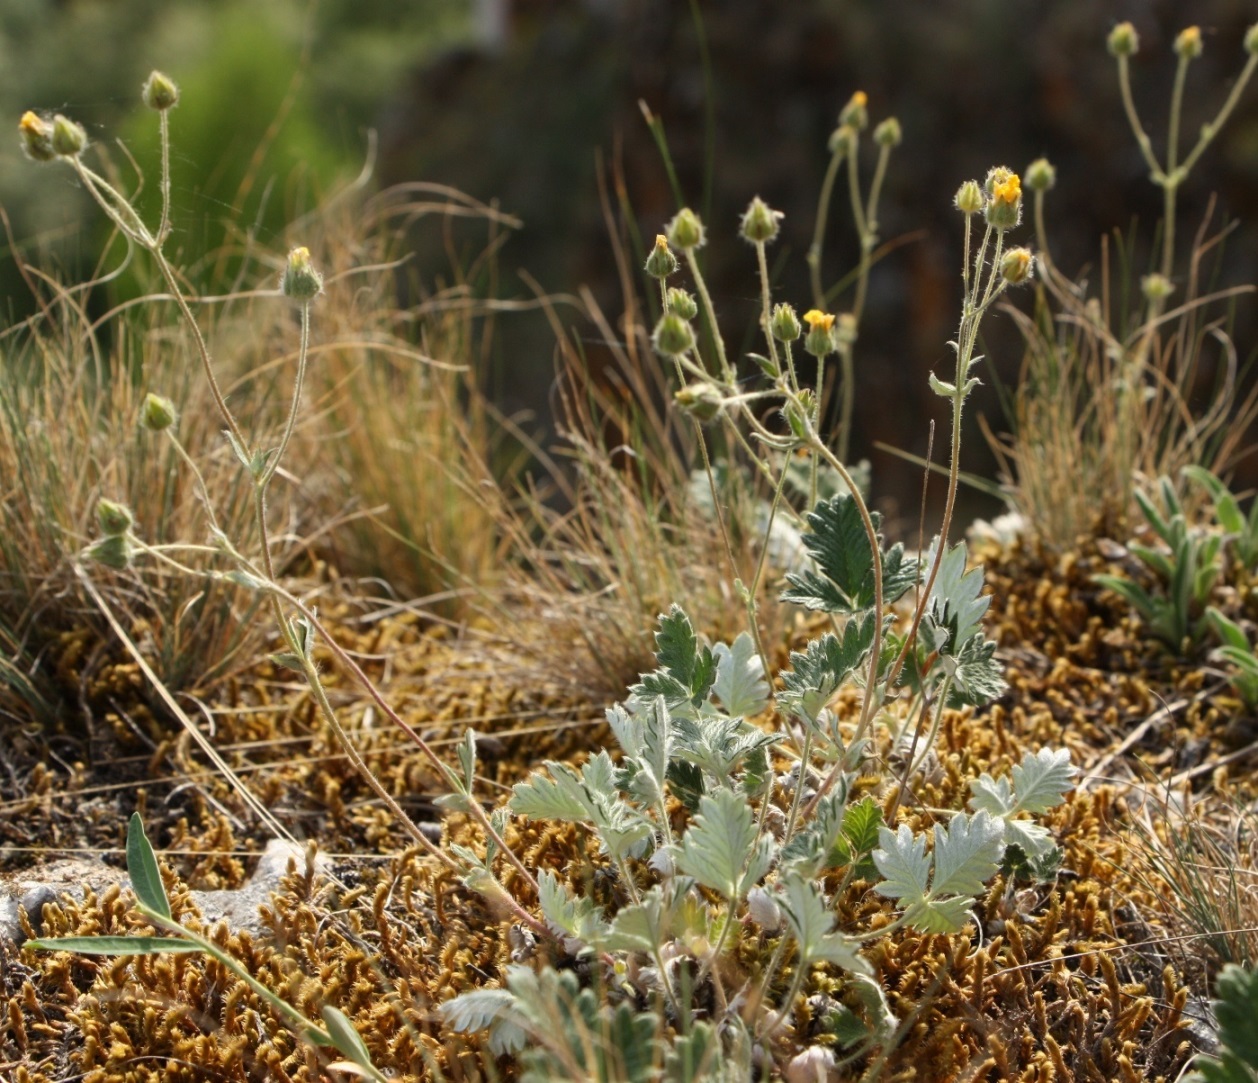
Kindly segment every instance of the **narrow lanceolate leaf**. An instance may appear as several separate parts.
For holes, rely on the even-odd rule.
[[[343,1012],[331,1005],[326,1005],[322,1008],[321,1016],[335,1048],[369,1078],[380,1080],[385,1078],[372,1063],[370,1052],[350,1020]]]
[[[771,842],[768,838],[757,840],[757,830],[751,808],[746,799],[735,791],[723,789],[701,799],[699,812],[683,839],[677,857],[677,866],[685,873],[728,899],[736,899],[753,885],[752,874],[758,871],[757,880],[764,875],[772,861]]]
[[[67,951],[88,955],[139,955],[201,952],[202,948],[192,942],[178,938],[132,936],[101,936],[93,937],[36,938],[25,941],[23,947],[35,950],[54,951]]]
[[[139,902],[168,921],[171,917],[171,909],[164,887],[155,853],[145,834],[142,819],[138,812],[132,814],[128,826],[126,848],[128,873],[134,891]]]
[[[764,679],[764,667],[750,634],[742,632],[731,645],[719,644],[714,648],[717,670],[713,691],[729,716],[752,717],[763,711],[768,701],[769,688]]]

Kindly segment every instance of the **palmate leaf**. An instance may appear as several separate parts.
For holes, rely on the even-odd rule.
[[[1008,688],[1003,667],[995,658],[996,644],[988,640],[980,631],[972,636],[961,648],[954,658],[953,681],[948,700],[948,707],[956,708],[966,705],[983,706],[1002,696]]]
[[[692,719],[677,719],[676,735],[676,761],[692,763],[713,777],[719,785],[728,786],[733,784],[735,773],[745,760],[758,750],[773,744],[778,739],[774,734],[765,732],[739,718],[699,717]]]
[[[859,666],[872,645],[876,617],[869,611],[863,617],[849,620],[840,637],[828,632],[809,643],[805,652],[791,652],[792,671],[784,671],[781,676],[785,689],[782,698],[790,706],[797,707],[813,720],[841,683]]]
[[[866,974],[872,973],[870,966],[857,952],[855,942],[839,934],[833,933],[834,917],[814,879],[791,872],[784,879],[782,892],[777,901],[798,947],[800,958],[798,965],[806,966],[814,962],[831,962],[850,971]]]
[[[729,716],[752,717],[762,712],[768,701],[769,688],[764,679],[764,667],[750,634],[742,632],[731,645],[717,644],[714,649],[717,666],[716,677],[712,689]]]
[[[946,829],[937,825],[934,829],[934,849],[930,858],[925,855],[926,840],[902,824],[894,834],[886,827],[879,828],[880,847],[873,855],[874,863],[885,879],[874,887],[879,894],[899,900],[907,921],[919,931],[931,933],[957,932],[965,923],[976,896],[998,869],[1003,850],[1003,824],[982,811],[973,816],[957,815]],[[928,885],[928,878],[933,865],[934,874]]]
[[[566,885],[550,870],[543,869],[537,875],[539,906],[548,924],[556,931],[567,937],[573,938],[587,945],[599,945],[607,927],[601,911],[591,899],[572,895]]]
[[[838,843],[845,814],[844,807],[847,799],[846,786],[839,785],[818,802],[813,814],[795,833],[781,849],[780,864],[807,878],[816,877],[824,869],[835,863],[831,859]]]
[[[661,681],[658,675],[644,675],[641,681],[649,695],[662,694],[671,701],[679,688],[685,690],[684,698],[697,706],[707,699],[717,672],[716,661],[711,650],[706,647],[701,647],[688,617],[679,605],[673,604],[667,614],[659,615],[660,629],[656,634],[657,651],[656,656],[660,671],[672,681]],[[636,686],[631,691],[640,695]]]
[[[452,1030],[464,1033],[471,1033],[491,1028],[490,1049],[494,1056],[518,1052],[527,1042],[526,1019],[519,1010],[516,995],[507,989],[480,989],[462,994],[438,1006],[438,1010],[444,1021]]]
[[[944,648],[945,653],[955,653],[981,630],[983,617],[990,605],[990,596],[983,596],[984,575],[981,566],[966,571],[968,553],[964,543],[956,543],[943,557],[931,593],[930,611],[936,623],[947,628],[951,634]]]
[[[678,849],[676,864],[681,871],[730,900],[739,899],[766,874],[772,863],[776,844],[767,836],[758,838],[752,810],[745,797],[732,790],[722,789],[702,798],[699,811]]]

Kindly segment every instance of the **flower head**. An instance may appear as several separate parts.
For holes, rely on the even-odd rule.
[[[1199,26],[1194,25],[1183,29],[1177,36],[1174,43],[1174,50],[1181,59],[1188,60],[1195,59],[1201,55],[1203,50],[1202,34]]]
[[[839,126],[850,126],[858,130],[864,129],[868,125],[867,97],[866,93],[858,90],[851,97],[839,114]]]
[[[838,345],[834,330],[836,316],[813,308],[804,314],[803,319],[810,329],[804,340],[804,349],[809,353],[819,358],[837,352]]]
[[[645,269],[648,275],[662,281],[677,271],[678,267],[678,260],[669,247],[668,240],[664,234],[658,234],[655,240],[655,244],[645,263]]]
[[[990,199],[986,208],[987,221],[994,229],[1005,230],[1015,227],[1019,224],[1021,215],[1022,193],[1021,179],[1016,173],[1004,166],[994,168],[989,173],[984,186]]]
[[[149,76],[142,89],[142,98],[146,106],[160,112],[166,111],[174,107],[179,101],[179,90],[176,84],[167,76],[163,73],[155,70]]]
[[[666,229],[668,242],[677,248],[686,251],[702,247],[706,239],[704,226],[694,211],[689,208],[682,208],[669,223]]]
[[[290,252],[281,281],[281,290],[286,297],[305,302],[309,301],[322,292],[323,277],[313,266],[309,250],[304,247],[297,247]]]
[[[1116,25],[1108,36],[1107,47],[1112,56],[1121,58],[1133,56],[1139,49],[1139,37],[1133,25],[1129,22],[1124,22]]]
[[[1033,256],[1029,249],[1022,247],[1016,247],[1007,251],[1001,259],[1000,272],[1002,278],[1008,285],[1019,285],[1029,280],[1032,276],[1034,265]]]
[[[768,243],[775,239],[780,229],[780,221],[784,217],[783,212],[773,210],[758,196],[752,200],[742,218],[740,229],[742,237],[752,243]]]

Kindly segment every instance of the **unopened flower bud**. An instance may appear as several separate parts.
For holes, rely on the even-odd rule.
[[[1020,223],[1022,202],[1021,181],[1018,175],[1006,167],[995,167],[990,171],[985,183],[985,189],[989,198],[985,211],[986,219],[989,225],[998,230],[1007,230],[1015,227]]]
[[[1025,174],[1026,186],[1035,191],[1046,191],[1054,187],[1056,182],[1056,170],[1047,158],[1042,157],[1032,162],[1027,168]]]
[[[782,414],[791,432],[798,440],[808,441],[811,419],[816,409],[816,400],[815,395],[811,389],[805,388],[800,391],[798,397],[798,403],[789,400],[782,409]]]
[[[874,141],[880,146],[889,147],[898,146],[902,140],[902,131],[898,119],[894,117],[888,117],[875,127],[873,134]]]
[[[828,142],[828,148],[832,154],[846,155],[852,151],[856,145],[859,134],[858,130],[853,126],[844,124],[836,128],[831,135]]]
[[[740,230],[743,238],[753,243],[768,243],[775,239],[780,229],[780,220],[784,217],[782,212],[772,210],[758,195],[752,200],[742,218]]]
[[[308,248],[298,247],[290,251],[281,282],[281,291],[287,297],[304,302],[311,300],[322,291],[323,277],[313,266]]]
[[[810,329],[804,340],[804,349],[813,356],[820,358],[836,352],[838,347],[834,330],[836,316],[813,309],[805,313],[803,319]]]
[[[1129,22],[1124,22],[1115,26],[1110,33],[1107,40],[1108,51],[1115,57],[1129,57],[1137,53],[1139,46],[1139,37],[1133,25]]]
[[[1200,27],[1194,25],[1183,29],[1177,36],[1174,43],[1174,51],[1182,60],[1191,60],[1201,56],[1203,49],[1203,42]]]
[[[155,432],[162,431],[172,426],[178,417],[173,403],[169,399],[152,393],[147,393],[141,408],[141,424],[145,428]]]
[[[723,396],[719,388],[710,383],[697,383],[683,387],[674,394],[674,401],[679,408],[704,423],[713,420],[720,412],[723,405]]]
[[[1009,250],[1003,255],[1000,265],[1000,273],[1003,280],[1011,286],[1019,285],[1029,280],[1032,276],[1034,264],[1033,256],[1029,249],[1022,247],[1016,247]]]
[[[782,342],[791,342],[799,338],[802,332],[800,321],[794,308],[786,303],[779,303],[774,307],[770,319],[770,330],[774,338]]]
[[[859,131],[868,126],[867,95],[862,91],[856,91],[851,97],[839,114],[839,125],[844,126],[849,126]]]
[[[670,311],[664,315],[657,324],[652,336],[652,344],[657,352],[666,357],[677,357],[685,354],[695,347],[695,335],[690,323]]]
[[[1258,24],[1254,24],[1247,31],[1244,37],[1244,48],[1250,55],[1258,54]]]
[[[967,215],[973,215],[982,210],[985,202],[983,193],[977,181],[969,180],[961,185],[954,197],[954,206],[963,213]]]
[[[59,114],[53,120],[51,143],[53,151],[58,155],[65,157],[77,157],[87,146],[87,136],[83,126]]]
[[[669,247],[667,237],[661,234],[656,236],[655,244],[645,263],[645,269],[648,275],[662,281],[677,271],[679,265],[676,257]]]
[[[769,891],[760,887],[755,887],[748,892],[747,900],[749,917],[767,933],[775,933],[783,927],[783,915],[780,907]]]
[[[1173,293],[1175,286],[1167,277],[1159,273],[1154,273],[1142,277],[1141,284],[1142,293],[1146,300],[1154,303],[1163,301]]]
[[[98,563],[115,570],[124,570],[130,565],[134,551],[133,543],[127,534],[105,536],[94,543],[87,549],[87,556]]]
[[[127,534],[132,528],[134,524],[133,516],[128,508],[124,505],[102,497],[96,504],[96,514],[97,522],[103,534],[112,537]]]
[[[702,247],[706,240],[704,227],[698,216],[689,208],[684,208],[675,215],[666,228],[668,242],[677,248],[686,251]]]
[[[698,312],[698,306],[694,296],[684,289],[676,287],[670,287],[666,294],[666,303],[668,310],[686,321],[693,320]]]
[[[146,106],[159,112],[166,111],[174,107],[179,102],[179,91],[177,85],[167,76],[163,73],[155,70],[150,75],[142,88],[142,98]]]
[[[58,155],[53,146],[53,125],[46,119],[31,111],[27,111],[22,117],[19,126],[22,148],[25,154],[34,161],[45,162],[53,160]]]

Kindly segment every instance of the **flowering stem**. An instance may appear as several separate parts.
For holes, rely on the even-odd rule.
[[[825,309],[825,293],[822,286],[821,275],[821,262],[824,237],[832,194],[838,171],[844,157],[844,151],[841,147],[833,152],[822,184],[815,221],[812,242],[806,257],[810,273],[814,308]]]

